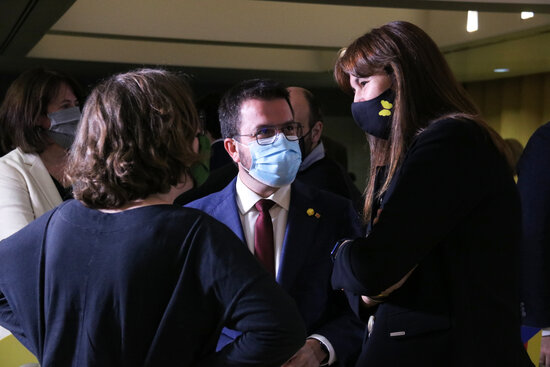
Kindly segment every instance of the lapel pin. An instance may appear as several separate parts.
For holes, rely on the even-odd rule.
[[[316,216],[314,217],[318,219],[322,216],[318,213],[317,214],[313,208],[308,208],[306,212],[308,216]]]

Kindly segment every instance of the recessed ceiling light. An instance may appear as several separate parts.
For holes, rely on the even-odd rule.
[[[502,73],[509,72],[509,69],[507,68],[495,68],[494,71],[496,73]]]
[[[524,11],[525,12],[521,12],[521,19],[526,19],[533,18],[534,16],[534,12],[530,12]]]
[[[467,16],[467,24],[466,28],[468,32],[474,32],[478,30],[478,12],[476,11],[468,11]]]

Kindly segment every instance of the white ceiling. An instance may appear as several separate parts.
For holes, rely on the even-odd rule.
[[[482,80],[550,71],[550,0],[513,1],[509,0],[460,1],[370,1],[374,6],[363,6],[367,1],[296,1],[219,0],[77,0],[69,3],[34,42],[29,43],[25,57],[27,64],[33,60],[55,60],[117,64],[163,65],[209,71],[211,75],[226,80],[253,72],[269,72],[271,77],[279,73],[295,75],[318,75],[322,83],[331,83],[330,73],[337,51],[371,28],[393,20],[408,20],[422,27],[440,46],[460,81]],[[488,10],[479,14],[480,31],[472,33],[465,32],[466,10],[472,5]],[[524,7],[539,10],[531,20],[521,20],[518,11]],[[492,69],[505,66],[511,70],[506,74],[495,74]],[[340,4],[362,4],[357,6]]]

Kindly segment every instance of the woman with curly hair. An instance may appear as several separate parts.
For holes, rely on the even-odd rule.
[[[42,366],[279,366],[301,346],[305,335],[303,324],[293,303],[230,230],[210,217],[196,210],[173,205],[174,198],[190,187],[192,182],[190,166],[199,158],[197,134],[199,123],[189,90],[182,79],[167,71],[146,69],[112,76],[93,90],[84,107],[82,121],[68,162],[68,181],[72,183],[76,200],[67,201],[0,243],[0,324],[10,330],[38,359]],[[215,348],[221,328],[226,325],[243,332],[243,337],[216,353]]]

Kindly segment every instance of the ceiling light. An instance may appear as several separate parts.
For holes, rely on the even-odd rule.
[[[534,12],[530,12],[524,11],[525,12],[521,12],[521,19],[526,19],[533,18],[534,16]]]
[[[507,68],[495,68],[494,71],[496,73],[505,73],[509,71],[509,69]]]
[[[467,24],[466,28],[468,32],[474,32],[478,30],[478,12],[476,11],[468,11],[467,16]]]

